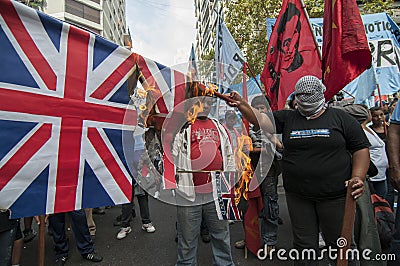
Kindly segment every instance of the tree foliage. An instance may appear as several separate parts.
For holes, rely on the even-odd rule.
[[[44,0],[22,0],[19,2],[21,2],[29,6],[30,7],[40,11],[42,11],[46,4],[46,1]]]
[[[235,1],[228,1],[224,20],[237,43],[246,57],[247,60],[256,74],[262,71],[265,60],[265,52],[268,44],[266,28],[266,18],[276,18],[281,8],[282,0],[239,0]],[[364,0],[361,13],[374,13],[386,11],[392,6],[393,0]],[[304,0],[309,17],[323,17],[324,4],[324,0]]]
[[[377,13],[384,12],[388,13],[390,16],[392,13],[393,12],[389,9],[393,6],[394,1],[392,0],[372,0],[374,1],[368,0],[362,0],[363,4],[361,8],[360,7],[360,12],[363,14]]]

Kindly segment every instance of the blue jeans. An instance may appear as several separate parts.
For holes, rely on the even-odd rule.
[[[261,236],[262,246],[266,245],[273,246],[277,244],[278,224],[279,211],[278,198],[277,188],[278,180],[278,176],[267,176],[261,184],[260,188],[262,195],[263,204],[264,206],[261,217]]]
[[[197,265],[197,251],[200,232],[199,228],[203,217],[208,227],[211,237],[211,245],[213,257],[213,265],[222,265],[226,266],[230,265],[234,265],[231,253],[229,228],[228,221],[218,219],[215,203],[211,202],[193,206],[177,206],[178,236],[178,257],[176,265]],[[201,194],[196,194],[196,198],[205,197]]]
[[[70,216],[71,225],[75,238],[77,248],[81,255],[88,254],[94,252],[93,242],[90,235],[84,210],[78,210],[66,213]],[[53,231],[53,239],[55,247],[56,259],[68,256],[69,245],[68,240],[65,233],[65,213],[57,213],[49,217],[49,223]]]
[[[9,230],[2,232],[0,232],[0,265],[3,266],[11,266],[14,240],[16,235],[17,228],[15,225],[15,227]]]

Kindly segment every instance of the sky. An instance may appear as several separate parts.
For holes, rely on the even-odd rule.
[[[126,0],[126,12],[127,16],[126,21],[132,37],[133,52],[134,52],[167,66],[173,66],[182,63],[187,62],[190,54],[191,45],[195,42],[195,36],[196,32],[195,25],[195,21],[194,0]]]

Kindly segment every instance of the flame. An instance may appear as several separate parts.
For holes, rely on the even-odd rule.
[[[208,82],[207,86],[198,82],[194,81],[190,81],[190,97],[207,96],[213,96],[216,90],[217,91],[219,87],[213,84],[209,83]],[[204,110],[203,105],[201,101],[197,99],[195,103],[193,103],[193,105],[189,107],[187,113],[186,111],[186,115],[187,121],[193,124],[194,123],[196,119],[198,114]]]
[[[249,184],[253,175],[253,170],[251,164],[251,160],[249,156],[243,151],[249,151],[252,149],[252,145],[251,138],[245,135],[243,135],[238,138],[238,145],[235,150],[236,168],[242,172],[241,177],[239,180],[237,188],[235,188],[235,201],[238,205],[242,196],[248,201],[248,196]]]
[[[142,88],[138,88],[137,91],[137,95],[141,98],[145,98],[147,96],[147,92],[146,90]]]
[[[193,105],[187,112],[186,117],[187,117],[187,121],[191,123],[192,124],[194,123],[196,119],[198,114],[204,110],[202,102],[198,99],[197,99],[195,103]]]
[[[145,127],[149,126],[148,125],[147,123],[155,104],[154,94],[157,92],[154,86],[149,86],[147,82],[146,81],[143,85],[144,89],[138,89],[137,92],[138,96],[141,97],[146,98],[146,102],[142,104],[139,106],[139,110],[141,110],[139,117],[140,120]]]
[[[209,95],[212,96],[214,95],[217,90],[218,92],[218,86],[211,83],[208,83],[207,86],[207,90],[205,91],[205,95]]]

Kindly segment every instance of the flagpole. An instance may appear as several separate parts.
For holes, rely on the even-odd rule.
[[[378,83],[377,83],[378,95],[380,103],[380,106],[383,111],[383,109],[382,99],[380,87]],[[387,137],[387,128],[386,123],[386,119],[385,117],[384,124],[384,132]]]
[[[379,83],[377,81],[376,73],[375,68],[373,64],[373,60],[372,59],[371,66],[373,69],[373,71],[375,79],[378,92],[379,102],[380,100],[380,106],[383,111],[383,108],[381,92]],[[386,119],[385,117],[384,126],[384,131],[386,137],[387,135],[387,130]]]
[[[39,224],[38,247],[38,266],[44,266],[45,264],[45,231],[46,225],[45,220],[45,215],[40,215],[39,218]]]
[[[243,82],[242,89],[243,99],[247,102],[248,102],[248,98],[247,83],[246,78],[247,74],[247,70],[246,65],[247,67],[247,62],[244,62],[243,65]],[[247,136],[249,133],[249,121],[247,120],[248,119],[242,118],[242,120],[244,124]]]
[[[322,55],[318,45],[318,43],[316,39],[315,33],[314,33],[312,25],[310,21],[310,19],[308,13],[306,9],[306,6],[303,0],[300,0],[302,8],[303,9],[308,23],[312,33],[314,42],[317,48],[318,54],[321,60],[322,60]]]
[[[249,63],[247,62],[246,61],[243,65],[244,68],[246,64],[248,68],[254,78],[257,85],[263,94],[265,94],[266,93],[264,89],[261,86],[258,81],[256,76],[253,71]]]
[[[354,99],[355,99],[355,96],[343,89],[342,90],[342,91],[350,96]]]

